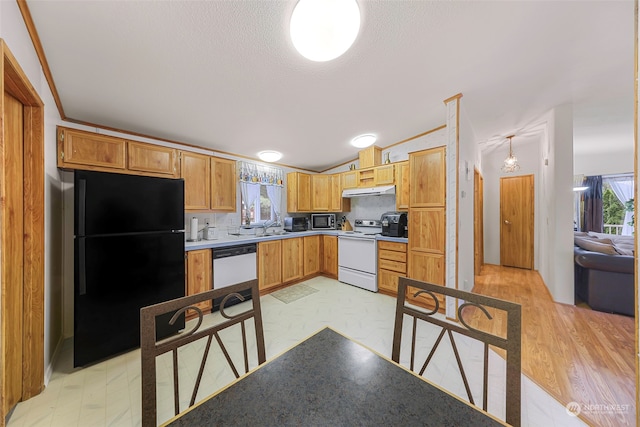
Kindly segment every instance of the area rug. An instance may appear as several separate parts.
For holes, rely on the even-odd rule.
[[[294,285],[281,290],[276,291],[270,294],[272,296],[287,304],[305,297],[319,291],[313,287],[302,284],[298,285]]]

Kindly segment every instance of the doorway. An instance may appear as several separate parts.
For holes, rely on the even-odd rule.
[[[44,385],[44,106],[38,95],[4,42],[0,39],[3,67],[0,84],[3,89],[0,105],[2,113],[2,131],[0,135],[0,194],[4,202],[0,208],[0,279],[2,298],[0,302],[1,349],[0,378],[0,407],[2,411],[0,426],[5,425],[5,417],[19,401],[25,400],[41,392]]]
[[[534,175],[521,175],[523,176],[505,177],[500,177],[500,262],[502,266],[514,267],[526,269],[533,269],[534,265]]]

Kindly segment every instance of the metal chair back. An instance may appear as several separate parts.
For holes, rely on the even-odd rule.
[[[220,336],[220,331],[239,324],[242,336],[244,367],[244,373],[249,372],[248,346],[245,322],[250,319],[254,319],[256,339],[258,364],[265,363],[265,349],[259,293],[257,279],[234,285],[172,300],[142,308],[140,312],[142,399],[142,427],[153,427],[157,426],[156,357],[172,351],[173,369],[174,410],[177,416],[180,412],[178,365],[178,348],[206,337],[206,345],[188,407],[194,405],[213,338],[214,337],[235,377],[239,378],[240,374],[231,357],[228,350]],[[169,322],[173,324],[179,316],[185,314],[189,309],[199,314],[195,326],[176,335],[160,341],[156,341],[156,317],[168,313],[175,313]],[[224,319],[221,323],[200,330],[203,320],[203,313],[195,304],[205,301],[222,298],[220,313]],[[240,293],[247,290],[251,292],[251,308],[235,315],[230,315],[225,312],[225,305],[233,298],[244,300]]]
[[[392,360],[399,364],[404,315],[412,317],[413,323],[412,327],[410,369],[414,372],[417,322],[420,320],[440,327],[441,331],[420,369],[417,373],[422,376],[444,336],[448,335],[467,394],[470,403],[476,405],[464,369],[456,344],[453,332],[484,342],[484,360],[482,408],[487,411],[488,389],[488,354],[489,345],[497,347],[506,351],[506,422],[514,426],[520,426],[521,420],[521,305],[490,297],[406,278],[400,276],[398,290],[392,353]],[[457,323],[440,318],[437,315],[440,305],[438,294],[462,300],[457,311]],[[493,320],[497,313],[500,313],[500,321],[505,320],[502,312],[506,314],[506,333],[504,337],[472,327],[469,323],[476,325],[478,317],[486,316],[483,322]],[[431,311],[424,311],[415,306],[407,305],[407,295],[409,287],[417,289],[414,295],[425,294],[432,298],[435,306]],[[463,316],[465,308],[475,311],[475,319],[466,320]],[[494,317],[488,312],[487,306],[494,312]]]

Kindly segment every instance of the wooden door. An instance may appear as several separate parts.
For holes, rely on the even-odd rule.
[[[474,265],[475,275],[479,275],[481,272],[481,268],[484,263],[484,239],[483,226],[484,222],[483,209],[483,179],[478,170],[474,170]]]
[[[59,136],[62,140],[63,148],[63,157],[58,158],[58,167],[72,166],[86,166],[86,170],[94,167],[98,170],[106,170],[102,168],[126,170],[126,141],[123,139],[76,130],[65,129]]]
[[[409,154],[409,159],[410,187],[409,191],[411,208],[420,207],[430,207],[445,206],[446,194],[446,181],[445,147],[438,147]]]
[[[397,165],[396,170],[396,210],[401,211],[407,211],[409,208],[409,187],[410,183],[409,168],[409,162],[405,161]]]
[[[3,383],[4,394],[2,411],[4,417],[22,398],[23,322],[22,314],[23,306],[23,269],[24,265],[22,236],[24,232],[23,211],[23,119],[22,104],[15,98],[5,92],[4,97],[4,139],[6,143],[4,149],[4,182],[12,184],[5,186],[3,203],[7,205],[6,216],[2,219],[6,225],[2,241],[2,351],[4,372]]]
[[[503,177],[500,181],[500,218],[501,222],[500,233],[500,251],[501,265],[529,269],[533,269],[534,263],[534,175],[529,175],[511,177]]]
[[[220,212],[236,212],[236,198],[238,178],[236,175],[236,161],[234,160],[211,157],[211,209]]]
[[[389,185],[393,185],[395,181],[395,176],[394,171],[395,169],[393,164],[389,165],[379,166],[374,169],[374,186]]]
[[[259,288],[260,290],[267,289],[278,286],[282,283],[282,278],[281,261],[282,249],[281,240],[274,240],[272,241],[260,242],[258,245],[258,270]]]
[[[181,176],[184,180],[184,188],[185,210],[197,211],[210,210],[210,161],[208,156],[200,154],[182,151],[181,156]]]
[[[322,247],[323,257],[322,270],[327,276],[337,278],[338,270],[338,238],[335,236],[322,235]]]
[[[213,289],[212,282],[212,253],[211,249],[201,249],[187,252],[186,295],[193,295]],[[204,312],[210,312],[212,305],[212,301],[208,300],[195,304]],[[195,317],[193,310],[186,313],[191,317]]]
[[[297,205],[298,211],[303,212],[307,212],[311,211],[311,176],[307,174],[299,173],[297,175],[298,182],[297,189],[298,190],[297,197]]]
[[[303,273],[305,277],[317,274],[320,270],[320,235],[315,235],[311,236],[305,236],[303,239],[303,253],[304,258]]]

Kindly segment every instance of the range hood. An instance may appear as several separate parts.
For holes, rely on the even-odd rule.
[[[390,185],[388,186],[383,186],[364,188],[359,188],[349,189],[343,190],[342,197],[345,198],[361,197],[368,196],[395,195],[395,185]]]

